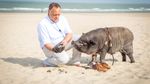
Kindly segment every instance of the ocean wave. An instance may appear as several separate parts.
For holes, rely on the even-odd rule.
[[[48,10],[47,8],[42,8],[44,9],[40,8],[19,8],[16,7],[12,8],[0,8],[0,12],[14,12],[12,11],[19,12],[24,12],[22,11],[29,12],[44,12]]]
[[[79,9],[75,8],[71,9],[67,8],[62,9],[63,12],[150,12],[150,8],[146,8],[142,7],[140,8],[135,8],[121,9],[104,9],[98,8],[84,9]],[[15,7],[13,8],[0,8],[0,12],[14,12],[12,11],[19,12],[47,12],[48,8],[19,8]]]
[[[150,8],[135,8],[121,9],[103,9],[97,8],[94,8],[90,9],[61,9],[65,12],[139,12],[137,11],[141,12],[144,11],[142,12],[146,11],[144,12],[150,12]]]

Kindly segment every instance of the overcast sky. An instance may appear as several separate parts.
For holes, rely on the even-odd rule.
[[[59,1],[64,2],[88,2],[92,3],[93,2],[106,3],[150,3],[150,0],[0,0],[1,1],[40,1],[44,2],[42,1],[48,2],[52,1],[61,2]]]

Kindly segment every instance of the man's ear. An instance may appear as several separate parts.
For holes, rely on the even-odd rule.
[[[94,40],[90,40],[89,43],[91,45],[95,45],[96,44]]]

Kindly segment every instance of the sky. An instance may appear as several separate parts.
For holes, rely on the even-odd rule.
[[[0,0],[1,1],[33,1],[38,2],[36,1],[48,2],[52,1],[61,2],[83,2],[94,3],[92,2],[99,3],[149,3],[150,5],[150,0]]]

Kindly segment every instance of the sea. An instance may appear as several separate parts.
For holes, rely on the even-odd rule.
[[[92,12],[90,13],[95,12],[150,12],[150,4],[144,3],[143,4],[131,3],[126,4],[122,3],[81,3],[73,2],[75,3],[67,2],[57,2],[61,5],[62,9],[62,12]],[[37,2],[33,1],[35,2],[29,1],[31,2],[23,1],[0,1],[0,12],[47,12],[48,8],[48,6],[50,2]]]

